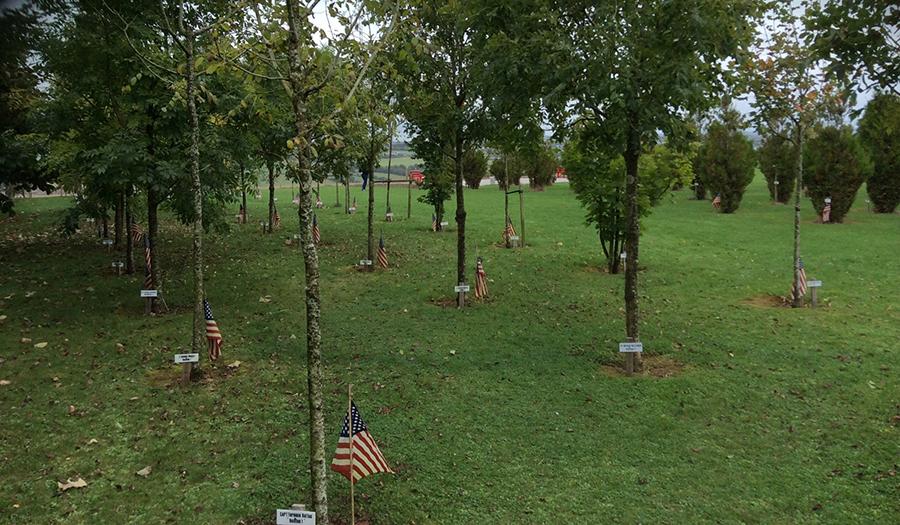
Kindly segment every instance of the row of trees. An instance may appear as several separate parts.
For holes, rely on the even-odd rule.
[[[520,174],[552,175],[540,125],[547,120],[567,144],[562,156],[589,210],[589,219],[609,230],[605,247],[613,272],[621,246],[625,247],[625,336],[639,341],[639,220],[671,188],[688,183],[692,158],[716,157],[692,150],[690,116],[707,112],[741,77],[756,96],[755,123],[790,140],[800,152],[818,113],[841,93],[826,87],[831,81],[869,79],[883,86],[896,82],[896,68],[872,66],[871,55],[895,57],[895,49],[862,26],[850,28],[867,38],[835,41],[828,20],[847,15],[847,2],[827,1],[828,9],[807,11],[814,23],[800,23],[792,10],[761,0],[710,3],[665,0],[611,2],[527,0],[430,0],[321,2],[314,0],[233,3],[132,0],[66,0],[4,12],[3,78],[0,206],[11,208],[11,192],[59,184],[78,195],[70,226],[80,214],[113,221],[119,239],[134,221],[145,221],[160,285],[158,210],[165,206],[191,227],[193,241],[194,325],[191,337],[195,352],[202,346],[204,281],[202,241],[205,229],[227,225],[226,202],[244,199],[257,168],[269,174],[269,223],[274,223],[274,177],[280,170],[300,186],[298,217],[305,274],[304,288],[312,498],[319,522],[328,524],[318,253],[310,232],[314,187],[329,173],[345,181],[356,168],[371,180],[399,114],[428,173],[424,198],[442,220],[445,202],[454,196],[457,231],[456,283],[466,282],[466,212],[463,188],[467,164],[483,169],[477,152],[488,145],[501,154],[496,169],[505,184]],[[314,9],[324,7],[338,32],[315,24]],[[795,276],[799,260],[799,193],[795,193]],[[753,41],[764,15],[776,38]],[[802,186],[803,156],[795,154],[797,187]],[[890,9],[882,0],[866,0],[872,9]],[[841,54],[834,60],[825,50],[838,43]],[[373,185],[369,190],[371,236]],[[722,137],[733,132],[723,123]]]

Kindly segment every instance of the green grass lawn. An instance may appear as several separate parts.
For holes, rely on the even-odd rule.
[[[862,191],[845,225],[816,225],[809,201],[804,202],[802,246],[809,278],[822,279],[821,309],[766,307],[765,295],[786,295],[791,283],[792,208],[772,205],[758,177],[735,215],[721,215],[681,191],[647,218],[641,245],[641,331],[650,373],[628,379],[615,371],[624,322],[621,275],[604,274],[595,232],[583,225],[583,212],[565,185],[526,195],[528,248],[510,251],[496,246],[503,224],[503,194],[492,187],[466,192],[471,273],[476,249],[484,258],[492,298],[462,310],[439,306],[455,285],[455,225],[442,235],[429,232],[431,212],[418,202],[407,221],[405,189],[394,198],[398,222],[383,223],[383,192],[377,197],[377,228],[383,230],[392,268],[372,274],[357,273],[350,266],[365,255],[365,212],[347,217],[334,207],[318,212],[322,235],[323,344],[327,374],[328,452],[336,445],[348,381],[354,383],[355,399],[396,475],[376,475],[357,484],[357,510],[373,524],[486,523],[896,523],[900,505],[900,428],[900,217],[867,214]],[[252,201],[250,224],[206,237],[208,296],[225,339],[223,361],[203,364],[203,379],[187,389],[173,385],[172,355],[187,348],[191,321],[188,229],[166,221],[160,255],[171,314],[145,318],[139,294],[141,275],[116,277],[111,271],[112,255],[88,232],[64,241],[52,232],[68,200],[48,198],[19,201],[17,217],[0,220],[0,466],[0,524],[274,523],[274,509],[309,500],[302,260],[297,248],[283,245],[298,223],[296,215],[283,211],[284,228],[270,237],[258,232],[265,201]],[[349,521],[349,486],[333,472],[328,486],[332,515],[340,524]],[[80,477],[88,486],[59,493],[56,482]],[[291,190],[282,187],[279,202],[287,207]],[[153,470],[147,478],[135,474],[148,465]]]

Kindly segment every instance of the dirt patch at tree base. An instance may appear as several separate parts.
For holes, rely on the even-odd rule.
[[[213,365],[206,363],[201,367],[195,368],[192,374],[191,385],[206,385],[226,380],[238,374],[246,365],[239,361],[235,367],[224,363]],[[174,365],[168,367],[149,371],[146,375],[147,379],[151,386],[162,388],[170,388],[181,386],[181,377],[182,369],[181,365]]]
[[[742,304],[763,308],[769,308],[790,307],[790,301],[786,298],[787,297],[769,294],[761,294],[741,301]]]
[[[662,379],[677,376],[684,372],[686,368],[684,364],[668,356],[643,356],[642,363],[642,369],[634,373],[634,376],[648,377]],[[625,369],[624,357],[622,357],[620,362],[601,366],[601,372],[605,375],[611,377],[629,377]]]

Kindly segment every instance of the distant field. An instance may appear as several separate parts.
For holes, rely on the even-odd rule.
[[[802,246],[809,277],[823,280],[820,309],[770,307],[771,296],[787,294],[791,280],[792,208],[770,204],[762,179],[756,178],[736,215],[720,215],[682,191],[657,208],[645,223],[641,246],[641,328],[649,371],[631,379],[618,373],[616,345],[623,337],[622,276],[604,274],[595,231],[583,225],[584,213],[565,184],[525,195],[527,249],[509,250],[497,246],[503,224],[503,194],[494,188],[466,191],[470,273],[481,254],[490,282],[490,299],[461,311],[438,305],[451,296],[455,275],[455,225],[440,235],[429,231],[431,211],[413,198],[412,219],[406,220],[406,193],[392,203],[399,221],[384,223],[384,192],[376,195],[376,231],[383,232],[392,268],[372,274],[357,273],[351,265],[365,255],[365,211],[349,217],[333,206],[317,213],[322,234],[323,345],[327,372],[327,424],[329,453],[337,442],[348,382],[355,383],[356,402],[396,474],[364,479],[356,488],[358,515],[378,524],[709,523],[895,523],[900,512],[897,466],[900,455],[900,217],[867,213],[863,192],[843,225],[815,225],[811,205],[804,200]],[[270,524],[275,508],[309,500],[302,258],[296,248],[283,245],[297,227],[296,213],[283,212],[283,229],[263,236],[252,219],[264,215],[265,200],[250,201],[251,224],[206,237],[208,296],[225,339],[221,363],[203,363],[203,380],[188,389],[173,386],[172,354],[188,347],[190,318],[189,230],[165,216],[160,254],[170,314],[145,318],[138,294],[142,275],[116,277],[109,267],[114,259],[89,231],[67,240],[53,232],[69,200],[57,197],[18,201],[18,216],[0,219],[0,459],[0,524]],[[349,522],[349,486],[332,473],[329,488],[332,515]],[[82,477],[89,485],[60,494],[56,482]],[[289,202],[291,189],[280,188],[279,202]],[[135,474],[150,465],[149,477]]]

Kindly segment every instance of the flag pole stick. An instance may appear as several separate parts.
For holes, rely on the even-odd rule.
[[[348,417],[349,451],[350,458],[349,465],[350,492],[351,504],[351,525],[355,525],[355,512],[354,489],[354,471],[353,438],[352,402],[352,384],[348,384]]]

